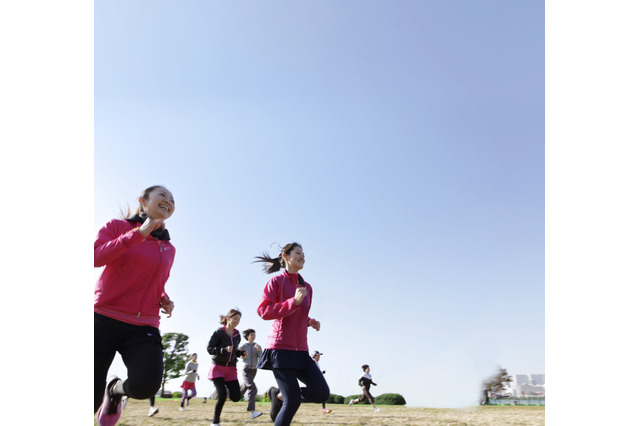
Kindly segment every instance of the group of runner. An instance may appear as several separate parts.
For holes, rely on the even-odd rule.
[[[151,399],[150,415],[155,410],[153,397],[161,385],[163,370],[163,348],[159,330],[160,312],[171,317],[175,305],[164,289],[176,254],[164,223],[175,211],[175,201],[171,192],[163,186],[153,186],[144,190],[138,200],[139,204],[134,214],[125,211],[121,219],[112,219],[99,230],[94,246],[94,267],[105,267],[96,284],[94,302],[94,412],[99,426],[111,426],[117,423],[123,407],[123,398]],[[207,377],[214,383],[218,397],[211,426],[219,426],[221,412],[227,397],[233,401],[239,401],[244,391],[249,390],[249,417],[254,418],[262,414],[254,409],[257,390],[253,382],[257,369],[271,370],[278,386],[269,389],[270,416],[275,425],[289,425],[302,402],[325,403],[329,397],[329,387],[317,363],[310,355],[307,343],[307,328],[320,329],[320,322],[309,315],[313,294],[312,286],[299,274],[306,262],[302,246],[295,241],[283,247],[277,257],[271,258],[266,252],[255,261],[262,263],[267,274],[283,271],[269,280],[264,288],[257,311],[261,319],[274,321],[264,351],[254,341],[256,332],[250,329],[243,332],[247,343],[241,347],[238,327],[242,314],[237,308],[219,316],[221,327],[215,330],[206,348],[214,361]],[[197,354],[193,354],[187,364],[181,408],[196,395],[195,382],[197,378]],[[125,380],[114,376],[107,378],[107,374],[116,352],[120,354],[129,374]],[[237,358],[245,358],[243,391],[239,386],[236,367]],[[369,382],[361,379],[365,396],[373,404],[368,389]],[[301,388],[298,380],[307,386]]]

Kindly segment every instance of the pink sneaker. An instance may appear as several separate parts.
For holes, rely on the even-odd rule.
[[[112,397],[110,393],[111,388],[115,385],[119,378],[115,376],[111,376],[107,382],[103,402],[97,413],[97,426],[114,426],[117,422],[121,414],[122,406],[122,396]]]
[[[323,414],[328,414],[332,412],[332,410],[331,409],[323,408],[322,411]]]

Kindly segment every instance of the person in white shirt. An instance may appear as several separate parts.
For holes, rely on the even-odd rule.
[[[316,363],[318,367],[322,372],[322,374],[325,374],[325,371],[320,369],[319,362],[320,358],[323,354],[316,350],[313,355],[312,358]],[[326,408],[326,404],[324,401],[322,404],[322,411],[321,409],[322,414],[328,414],[332,412],[332,410]]]

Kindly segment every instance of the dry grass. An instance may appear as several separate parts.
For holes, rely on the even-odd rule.
[[[459,426],[532,425],[545,425],[545,406],[487,406],[462,409],[409,408],[401,406],[381,406],[382,411],[375,415],[370,406],[359,405],[350,407],[346,405],[326,404],[333,412],[326,415],[321,414],[319,404],[302,404],[294,419],[294,425],[414,425]],[[149,404],[148,400],[130,400],[117,425],[123,426],[146,425],[196,425],[207,426],[211,424],[215,401],[208,400],[204,404],[202,399],[196,397],[185,411],[178,411],[179,400],[155,400],[160,412],[153,417],[148,417]],[[268,416],[269,404],[257,403],[257,409],[265,414],[253,420],[249,420],[249,414],[246,410],[246,402],[235,403],[227,401],[222,412],[221,425],[268,425],[273,424]]]

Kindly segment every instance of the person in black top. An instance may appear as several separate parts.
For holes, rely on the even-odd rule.
[[[378,413],[381,409],[375,407],[374,400],[373,396],[370,394],[369,390],[371,385],[377,386],[376,382],[373,382],[370,374],[370,370],[369,365],[366,364],[362,366],[364,373],[358,381],[359,386],[361,386],[363,392],[362,396],[354,400],[355,399],[350,400],[349,404],[350,406],[356,403],[363,402],[366,398],[374,409],[374,413]]]
[[[221,412],[227,397],[227,388],[229,391],[229,397],[234,403],[241,399],[241,395],[236,366],[237,358],[246,356],[246,352],[239,349],[241,339],[239,331],[235,328],[239,323],[242,315],[240,311],[236,309],[231,309],[228,314],[220,316],[220,322],[223,326],[216,330],[211,337],[207,347],[207,351],[212,357],[213,363],[209,372],[208,378],[213,381],[218,396],[218,400],[215,409],[213,419],[213,426],[219,426]]]

